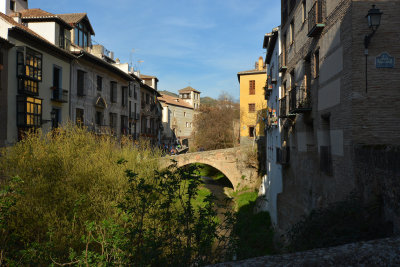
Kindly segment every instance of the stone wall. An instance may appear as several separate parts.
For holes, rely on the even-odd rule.
[[[356,145],[354,151],[354,162],[355,168],[356,188],[360,191],[366,203],[378,199],[380,200],[382,216],[382,221],[393,225],[393,230],[394,234],[400,234],[400,146],[378,146]]]
[[[254,258],[241,261],[223,263],[215,265],[216,266],[224,267],[257,266],[271,266],[275,267],[280,266],[294,266],[298,267],[321,266],[400,266],[400,237],[392,238],[356,243],[348,244],[336,247],[317,249],[309,251],[287,254]]]

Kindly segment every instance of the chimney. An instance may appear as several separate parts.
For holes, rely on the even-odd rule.
[[[110,52],[109,55],[109,56],[113,61],[114,59],[114,52]]]
[[[19,12],[15,12],[17,13],[14,13],[13,17],[14,21],[15,21],[20,24],[22,23],[22,18],[21,20],[22,14]]]
[[[263,57],[260,56],[258,62],[258,70],[260,70],[260,71],[264,69],[264,66]]]
[[[120,62],[119,58],[115,58],[117,59],[115,60],[117,64],[120,64]]]

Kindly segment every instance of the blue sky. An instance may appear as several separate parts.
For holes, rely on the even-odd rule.
[[[135,0],[67,0],[56,1],[42,0],[29,0],[29,8],[39,8],[54,13],[86,12],[96,33],[93,39],[115,53],[115,57],[124,62],[130,62],[144,74],[157,76],[159,80],[159,90],[166,90],[174,92],[189,85],[202,92],[202,96],[218,97],[222,92],[229,92],[234,98],[239,99],[239,86],[236,75],[239,71],[251,69],[259,56],[265,56],[265,51],[262,47],[263,37],[265,33],[269,32],[280,23],[280,1],[276,0],[146,0],[139,1]]]

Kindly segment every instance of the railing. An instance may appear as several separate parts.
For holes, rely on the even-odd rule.
[[[280,118],[284,118],[287,117],[287,109],[286,96],[285,96],[279,100],[279,105],[280,109],[279,116]]]
[[[312,110],[311,109],[311,96],[310,91],[306,88],[308,87],[301,86],[297,86],[292,88],[289,94],[290,95],[289,100],[289,113],[300,113],[304,112]]]
[[[59,47],[61,48],[69,51],[70,50],[71,42],[71,41],[64,36],[62,35],[60,35],[59,38]]]
[[[279,71],[281,72],[286,71],[287,68],[286,63],[286,52],[285,54],[284,52],[280,54],[279,57]]]
[[[308,14],[308,35],[309,37],[313,37],[319,35],[322,31],[325,25],[324,26],[323,19],[323,5],[322,0],[316,0],[314,3],[313,7],[311,9]]]
[[[52,88],[53,92],[52,93],[52,101],[64,103],[68,102],[68,91],[63,89],[57,88],[53,89],[53,86]]]

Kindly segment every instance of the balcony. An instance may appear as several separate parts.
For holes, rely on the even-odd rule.
[[[287,65],[286,58],[286,53],[281,53],[279,56],[279,72],[285,72],[287,69],[286,63]]]
[[[285,96],[279,100],[279,106],[280,110],[279,115],[280,118],[286,118],[287,116],[287,109],[286,96]]]
[[[306,112],[311,111],[312,108],[311,103],[311,94],[307,87],[301,86],[297,86],[293,88],[292,89],[289,94],[290,95],[289,102],[289,113],[291,114],[302,113]]]
[[[63,89],[57,88],[52,87],[52,96],[51,101],[62,103],[67,103],[68,101],[68,91]]]
[[[307,36],[310,37],[316,37],[320,35],[325,26],[325,24],[323,20],[323,5],[322,0],[316,0],[311,10],[309,11],[308,16],[308,32]]]

